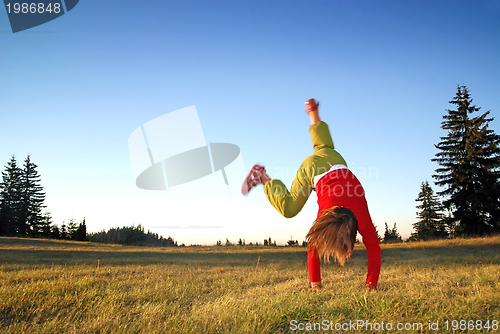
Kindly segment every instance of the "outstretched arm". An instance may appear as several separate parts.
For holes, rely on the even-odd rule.
[[[360,228],[359,231],[363,240],[366,250],[368,261],[368,271],[367,275],[366,284],[374,288],[377,286],[380,273],[381,263],[381,250],[375,228],[372,223],[371,226],[362,226],[366,229]],[[361,216],[360,219],[364,219]]]
[[[306,112],[310,117],[311,121],[311,125],[321,122],[321,120],[319,116],[319,101],[318,103],[314,98],[310,99],[305,102],[306,108]]]

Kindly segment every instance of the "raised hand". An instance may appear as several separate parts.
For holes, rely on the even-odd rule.
[[[313,97],[305,102],[306,107],[306,111],[309,115],[310,114],[314,112],[318,112],[319,106],[319,102],[317,102]]]
[[[320,122],[321,121],[319,115],[319,101],[318,103],[314,98],[310,99],[305,102],[306,108],[306,113],[310,116],[311,120],[311,124],[315,124]]]

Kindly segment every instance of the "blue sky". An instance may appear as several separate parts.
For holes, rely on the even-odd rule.
[[[256,161],[265,165],[270,174],[290,185],[301,162],[312,152],[304,101],[314,96],[321,102],[321,117],[329,124],[336,147],[365,187],[372,218],[382,234],[385,221],[391,226],[396,222],[401,235],[408,236],[416,219],[415,201],[422,181],[429,180],[437,166],[429,161],[436,153],[434,146],[445,133],[439,126],[459,83],[469,86],[475,104],[497,116],[500,106],[500,3],[496,1],[295,1],[255,1],[82,0],[71,12],[45,24],[13,35],[5,10],[0,13],[0,164],[5,165],[13,154],[21,162],[29,153],[40,171],[47,196],[46,204],[57,224],[72,218],[86,220],[89,232],[125,225],[139,224],[184,243],[212,244],[219,240],[244,238],[247,243],[270,237],[283,243],[291,237],[302,241],[316,215],[316,198],[312,196],[301,213],[293,219],[284,219],[269,205],[260,187],[235,202],[211,195],[209,191],[190,192],[190,196],[177,196],[175,192],[148,191],[136,188],[128,151],[128,137],[139,126],[169,112],[195,105],[207,143],[226,142],[240,146],[246,173]],[[184,229],[158,228],[176,225],[222,225],[220,229]],[[490,125],[498,133],[498,119]]]

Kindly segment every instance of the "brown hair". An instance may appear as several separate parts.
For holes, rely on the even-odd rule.
[[[339,206],[334,206],[321,212],[314,224],[310,229],[306,237],[309,247],[314,247],[314,252],[318,253],[320,258],[323,257],[325,261],[329,262],[330,257],[334,257],[342,267],[351,257],[356,239],[357,230],[358,226],[358,222],[353,212],[349,209]]]

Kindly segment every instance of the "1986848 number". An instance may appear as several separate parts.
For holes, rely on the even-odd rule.
[[[53,3],[55,4],[49,3],[46,7],[44,3],[16,3],[12,4],[13,13],[33,13],[31,14],[38,13],[42,13],[47,12],[52,13],[52,12],[56,13],[60,13],[61,9],[60,3]],[[7,10],[10,15],[11,12],[11,3],[6,4]]]
[[[455,320],[451,321],[447,320],[443,322],[447,330],[451,329],[455,331],[458,330],[464,331],[467,330],[478,330],[497,331],[499,328],[499,320],[492,320],[490,323],[490,320],[485,321],[479,320],[476,321],[472,320]]]

